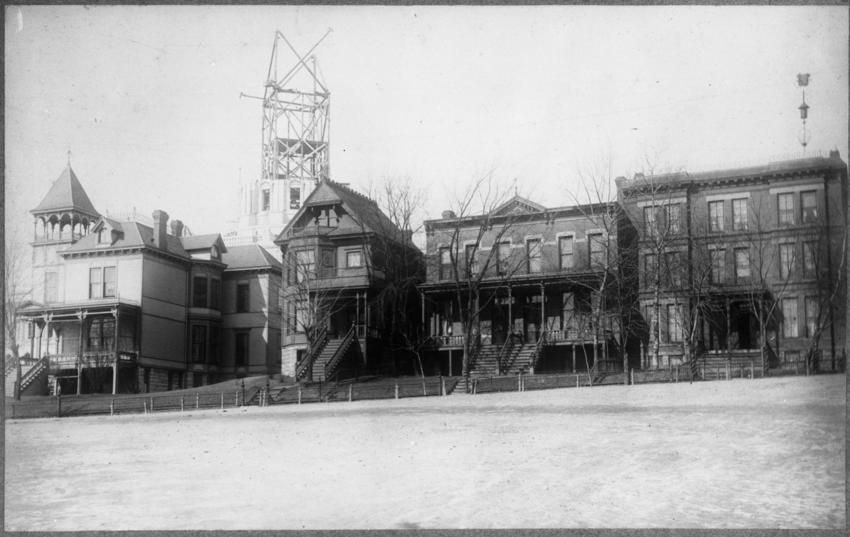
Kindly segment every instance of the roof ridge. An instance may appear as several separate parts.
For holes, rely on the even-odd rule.
[[[373,199],[366,195],[357,191],[351,187],[346,184],[339,183],[328,178],[326,181],[331,184],[339,187],[346,191],[371,203],[377,205],[377,203]]]

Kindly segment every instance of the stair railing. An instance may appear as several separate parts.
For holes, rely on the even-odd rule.
[[[531,364],[530,370],[533,372],[537,366],[541,353],[541,351],[545,343],[546,339],[545,335],[545,331],[541,331],[540,335],[537,340],[530,364]]]
[[[513,334],[508,334],[505,341],[501,347],[499,352],[497,365],[498,367],[497,375],[502,375],[509,368],[510,364],[506,364],[505,361],[507,355],[513,348]]]
[[[330,380],[341,362],[341,359],[350,346],[357,338],[356,326],[352,324],[351,327],[344,337],[342,341],[330,359],[324,366],[324,380]]]
[[[296,364],[295,376],[297,380],[303,379],[310,371],[316,359],[324,348],[328,340],[327,327],[322,327],[319,331],[315,340],[315,343],[302,359],[301,361]]]
[[[22,391],[35,381],[42,373],[48,369],[49,357],[44,357],[35,364],[26,374],[21,377],[20,388]]]

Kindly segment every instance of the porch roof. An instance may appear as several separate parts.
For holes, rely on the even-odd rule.
[[[553,287],[568,287],[574,285],[583,285],[595,281],[602,275],[602,271],[594,270],[585,270],[570,272],[544,273],[516,275],[508,279],[496,278],[484,278],[478,285],[479,289],[484,290],[512,287],[512,288],[537,287],[541,284]],[[465,279],[459,282],[452,280],[439,280],[423,283],[417,286],[422,292],[454,292],[457,284],[467,290]]]
[[[79,302],[43,305],[44,304],[33,304],[21,309],[18,313],[26,319],[40,318],[47,315],[54,319],[63,319],[76,317],[80,311],[90,315],[111,314],[112,310],[117,308],[119,312],[139,311],[140,307],[137,302],[119,298],[107,298],[109,299],[90,300]]]

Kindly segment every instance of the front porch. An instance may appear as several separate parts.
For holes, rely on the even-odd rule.
[[[112,301],[44,308],[30,307],[23,314],[28,326],[30,356],[45,360],[48,391],[53,394],[115,393],[130,393],[138,391],[137,369],[140,347],[139,335],[140,307],[116,299]]]

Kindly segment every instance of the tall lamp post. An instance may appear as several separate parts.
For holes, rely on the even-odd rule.
[[[800,112],[800,116],[802,121],[802,129],[798,138],[803,148],[804,153],[810,139],[810,135],[807,131],[806,127],[806,123],[809,107],[805,100],[805,87],[808,85],[810,74],[807,73],[803,74],[797,74],[797,80],[798,86],[802,88],[802,103],[798,108]]]

